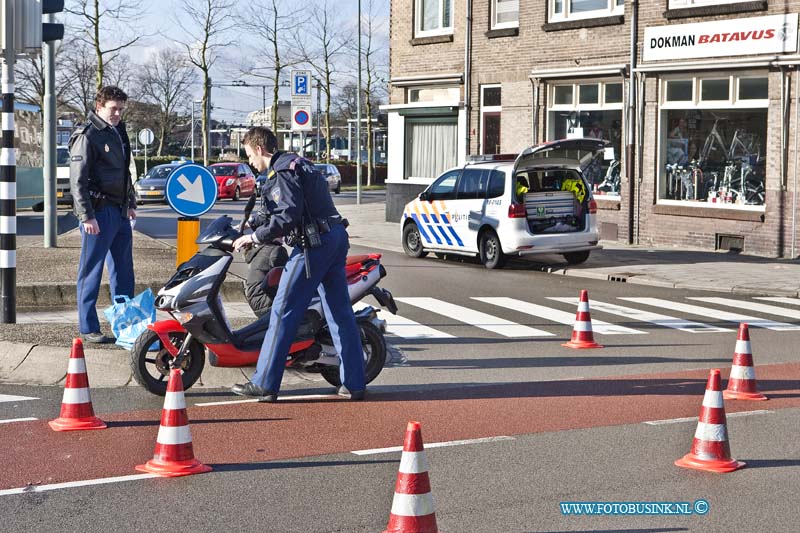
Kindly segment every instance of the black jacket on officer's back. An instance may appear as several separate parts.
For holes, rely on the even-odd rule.
[[[311,219],[323,219],[340,215],[334,206],[325,177],[315,169],[311,163],[294,153],[276,152],[270,160],[269,179],[262,190],[262,209],[270,214],[269,221],[255,228],[255,237],[258,242],[269,242],[278,237],[285,237],[293,230],[301,225],[304,210]]]
[[[113,127],[93,112],[89,112],[87,123],[73,132],[70,142],[70,182],[74,205],[74,212],[81,222],[95,218],[95,208],[91,198],[101,197],[112,204],[135,209],[136,205],[132,187],[129,167],[131,154],[130,144],[124,122],[120,122],[116,129],[119,135],[115,132]]]

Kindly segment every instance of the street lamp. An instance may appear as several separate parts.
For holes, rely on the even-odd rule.
[[[194,163],[195,139],[194,131],[195,125],[195,104],[202,104],[202,100],[193,100],[191,107],[191,159]]]

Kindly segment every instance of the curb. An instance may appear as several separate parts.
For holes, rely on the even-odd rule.
[[[74,282],[64,282],[64,284],[52,284],[48,283],[17,286],[16,299],[16,305],[20,308],[48,308],[73,306],[77,305],[77,297]],[[221,287],[220,293],[224,300],[234,302],[245,301],[242,280],[225,280]],[[101,286],[96,305],[111,305],[110,288],[109,283],[103,282]],[[135,284],[134,294],[139,294],[149,287],[155,295],[163,286],[163,282],[144,282]]]

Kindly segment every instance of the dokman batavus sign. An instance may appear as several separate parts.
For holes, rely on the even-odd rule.
[[[698,23],[651,27],[645,28],[643,55],[643,61],[650,61],[748,55],[788,53],[796,52],[798,48],[798,13]]]

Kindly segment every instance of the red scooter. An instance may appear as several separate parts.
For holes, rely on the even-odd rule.
[[[243,223],[236,229],[226,214],[212,222],[197,239],[197,244],[207,244],[206,248],[178,267],[177,271],[159,292],[155,302],[156,308],[170,314],[174,319],[155,322],[137,338],[130,352],[130,362],[135,380],[149,391],[158,395],[165,395],[170,368],[182,368],[184,389],[190,388],[201,376],[207,355],[211,366],[236,367],[255,365],[269,324],[269,313],[237,331],[231,331],[219,294],[220,288],[233,261],[233,243],[241,234]],[[286,367],[303,372],[320,373],[327,382],[334,386],[340,386],[339,358],[334,348],[318,296],[310,304],[287,359]],[[351,302],[355,304],[367,295],[372,295],[382,307],[396,315],[397,307],[390,292],[377,286],[387,272],[380,262],[381,253],[347,257],[346,274]],[[361,335],[367,383],[373,381],[381,371],[386,360],[385,322],[379,319],[375,308],[367,306],[355,312]],[[277,287],[283,268],[274,268],[268,273],[267,282],[270,287]],[[244,220],[248,218],[253,202],[247,203]]]

